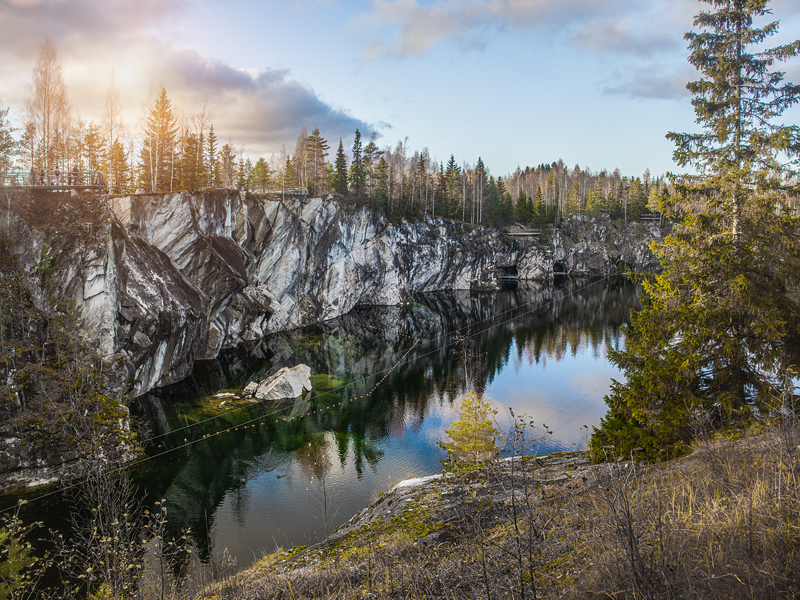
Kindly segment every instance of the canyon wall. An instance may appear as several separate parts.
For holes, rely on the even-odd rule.
[[[625,226],[600,218],[578,217],[544,234],[544,238],[509,236],[496,230],[429,217],[392,223],[379,208],[324,199],[264,197],[231,190],[214,190],[200,193],[103,197],[46,194],[11,198],[0,205],[0,226],[18,263],[32,269],[46,254],[51,262],[60,290],[82,305],[85,332],[105,357],[119,365],[117,386],[133,397],[188,376],[196,360],[215,358],[220,350],[273,333],[339,317],[359,304],[396,305],[409,301],[415,293],[448,289],[489,290],[499,287],[500,272],[513,273],[520,279],[550,282],[555,273],[588,276],[616,274],[622,265],[638,270],[654,269],[658,265],[647,244],[661,235],[657,225],[636,223]]]

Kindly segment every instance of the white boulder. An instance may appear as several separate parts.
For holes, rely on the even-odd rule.
[[[258,400],[270,400],[291,399],[299,397],[306,391],[311,391],[312,387],[310,380],[311,370],[309,366],[301,364],[291,368],[284,367],[271,376],[259,383],[254,395]]]

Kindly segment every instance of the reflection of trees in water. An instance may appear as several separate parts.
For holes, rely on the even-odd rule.
[[[596,355],[620,344],[620,326],[627,320],[630,309],[637,306],[638,290],[633,286],[620,286],[604,282],[596,283],[587,288],[585,282],[574,282],[561,288],[524,287],[494,295],[432,294],[420,298],[423,309],[406,315],[397,325],[426,336],[430,340],[412,354],[413,360],[403,366],[387,388],[377,391],[376,398],[387,408],[408,418],[411,414],[421,419],[429,412],[429,403],[451,401],[471,387],[481,392],[510,361],[529,355],[537,362],[545,357],[558,361],[569,354],[573,355],[583,346],[589,346]],[[468,328],[471,333],[467,346],[451,343]],[[416,313],[422,317],[420,325],[413,322]],[[379,323],[388,319],[372,318]],[[510,356],[514,347],[517,353],[515,357]],[[392,329],[392,323],[386,323],[386,329]],[[479,361],[470,360],[477,355]]]
[[[315,435],[309,437],[308,442],[302,445],[295,451],[295,455],[298,465],[306,480],[321,480],[330,474],[330,469],[333,464],[329,456],[330,444],[327,436],[323,434]]]
[[[529,364],[539,363],[543,353],[551,359],[559,361],[568,354],[575,355],[580,348],[589,347],[596,357],[612,348],[618,348],[622,338],[619,326],[627,320],[630,310],[638,305],[638,290],[633,285],[615,289],[603,288],[588,296],[581,293],[573,295],[570,302],[564,302],[554,308],[553,318],[535,323],[522,322],[515,328],[514,335],[519,361],[525,356]]]
[[[176,527],[192,527],[202,554],[207,555],[205,531],[216,508],[227,493],[259,474],[254,465],[269,452],[285,461],[294,454],[304,475],[320,477],[308,448],[318,452],[324,442],[326,457],[337,455],[342,469],[350,459],[360,478],[367,467],[375,471],[383,455],[382,441],[411,427],[420,427],[432,406],[452,402],[469,387],[483,390],[510,361],[560,360],[585,346],[598,353],[621,344],[620,327],[638,300],[637,288],[601,282],[587,288],[585,282],[573,282],[559,288],[531,285],[495,294],[441,293],[421,295],[411,307],[360,307],[347,316],[308,329],[271,336],[248,348],[249,354],[241,348],[226,353],[217,361],[198,367],[188,381],[161,391],[152,406],[158,406],[158,419],[174,430],[186,423],[180,411],[188,396],[206,395],[265,377],[279,368],[305,362],[315,374],[329,374],[332,390],[317,389],[309,398],[301,418],[275,423],[274,415],[242,429],[215,436],[180,451],[143,474],[153,498],[166,497],[170,505],[170,523]],[[191,429],[192,440],[234,424],[247,421],[271,410],[260,404]],[[371,394],[366,394],[400,359],[416,340],[421,340],[404,362]],[[246,509],[247,495],[236,496],[240,522]],[[454,338],[470,330],[468,341],[458,346]]]
[[[296,450],[295,455],[301,471],[309,482],[308,490],[312,492],[314,506],[317,513],[313,516],[320,518],[326,540],[331,532],[331,523],[337,511],[336,499],[331,488],[330,479],[333,463],[329,456],[330,452],[328,435],[323,434],[310,437],[309,442]]]

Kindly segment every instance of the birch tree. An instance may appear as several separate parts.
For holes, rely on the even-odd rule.
[[[25,108],[26,116],[35,134],[37,151],[36,158],[39,167],[49,172],[58,158],[58,142],[69,123],[70,105],[66,86],[63,81],[61,69],[55,48],[50,40],[46,39],[39,52],[38,59],[33,71],[32,82],[28,87]]]

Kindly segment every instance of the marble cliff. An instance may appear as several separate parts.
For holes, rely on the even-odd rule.
[[[500,272],[515,273],[519,279],[549,282],[557,272],[572,275],[604,275],[616,273],[622,264],[638,270],[658,267],[647,243],[661,236],[657,225],[613,223],[607,219],[582,217],[547,233],[544,238],[510,236],[496,230],[428,217],[393,224],[379,208],[324,199],[264,197],[231,190],[216,190],[198,193],[109,197],[43,195],[34,199],[13,198],[0,204],[0,227],[17,262],[32,269],[44,252],[51,256],[61,291],[82,305],[84,330],[104,356],[120,365],[119,387],[133,397],[188,376],[195,361],[216,357],[220,350],[276,332],[334,318],[361,304],[397,305],[409,301],[415,293],[451,289],[484,290],[498,288]],[[42,210],[29,210],[39,202]]]

